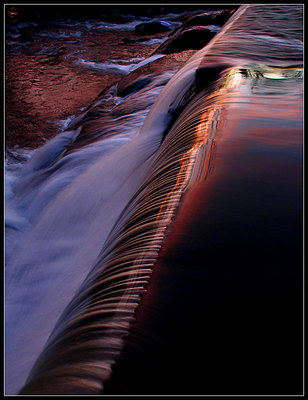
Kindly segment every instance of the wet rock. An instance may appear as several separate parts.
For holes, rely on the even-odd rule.
[[[196,51],[191,50],[189,51],[185,51],[175,54],[171,54],[147,64],[131,72],[120,80],[118,83],[117,93],[121,96],[127,95],[141,89],[150,83],[155,75],[164,73],[166,71],[174,69],[179,69]]]
[[[139,79],[138,79],[122,89],[123,90],[118,91],[118,95],[122,97],[124,97],[140,90],[150,83],[152,79],[151,78],[150,76],[146,76]]]
[[[57,65],[57,64],[61,63],[62,59],[62,57],[66,52],[66,48],[63,46],[62,46],[53,53],[48,55],[48,57],[41,60],[40,61],[41,64]]]
[[[39,32],[44,32],[41,27],[41,18],[38,26],[25,29],[33,36],[34,41],[25,46],[19,46],[17,37],[15,46],[7,46],[6,66],[5,70],[6,80],[6,122],[5,126],[6,146],[36,147],[41,146],[44,142],[62,131],[63,127],[62,121],[73,115],[77,116],[72,124],[78,125],[85,113],[91,109],[94,114],[88,114],[87,118],[94,118],[96,114],[105,116],[115,104],[104,101],[97,110],[92,107],[110,87],[116,84],[119,80],[119,76],[112,73],[80,67],[74,60],[81,58],[95,62],[106,60],[122,59],[127,61],[137,58],[148,58],[158,45],[151,46],[140,44],[146,38],[141,36],[134,36],[133,32],[119,31],[96,30],[93,36],[93,31],[74,26],[69,26],[54,28],[57,33],[59,29],[73,39],[76,30],[82,29],[82,41],[76,43],[55,37],[41,36]],[[156,74],[160,75],[172,68],[179,69],[195,51],[188,51],[164,57],[141,67],[126,76],[122,77],[119,83],[119,92],[122,97],[129,96],[138,96],[141,90],[146,90],[151,83],[149,79]],[[138,41],[126,45],[120,45],[124,38],[130,38]],[[157,33],[150,38],[160,38],[166,33]]]
[[[153,54],[169,54],[181,52],[185,50],[198,50],[202,48],[215,36],[215,32],[211,31],[209,28],[202,26],[196,26],[189,28],[183,28],[178,31],[175,35],[171,37],[158,48]]]
[[[171,24],[164,21],[155,21],[153,22],[143,23],[136,25],[134,32],[135,35],[150,35],[162,32],[166,32],[171,30],[174,28]]]
[[[155,86],[165,85],[172,76],[161,76],[167,71],[172,71],[175,73],[196,52],[192,50],[166,56],[143,66],[124,77],[116,84],[117,89],[116,92],[117,96],[126,97],[120,104],[115,104],[107,110],[105,108],[106,103],[104,102],[110,92],[111,87],[106,88],[95,100],[89,108],[85,111],[80,116],[73,120],[71,125],[66,129],[77,129],[82,123],[82,131],[74,143],[68,150],[68,152],[76,149],[86,144],[92,143],[97,137],[102,135],[101,122],[104,121],[104,127],[109,121],[114,124],[113,119],[134,113],[143,110],[152,104],[153,100],[151,96],[140,95]]]
[[[203,12],[202,10],[194,10],[196,11],[191,11],[186,13],[183,15],[181,15],[174,19],[174,21],[183,23],[192,17]]]
[[[211,25],[220,26],[220,27],[224,25],[235,11],[235,9],[229,10],[224,10],[213,13],[209,13],[209,12],[189,14],[189,17],[184,19],[182,25],[169,34],[169,36],[176,34],[180,29],[196,26],[204,26]]]
[[[213,14],[205,12],[205,13],[195,15],[191,17],[183,23],[182,28],[186,27],[190,27],[198,25],[199,26],[214,25],[213,20],[215,19],[215,15],[217,14]]]
[[[224,10],[214,14],[210,22],[213,25],[219,26],[223,26],[228,20],[236,10],[234,9],[230,9],[228,10]]]

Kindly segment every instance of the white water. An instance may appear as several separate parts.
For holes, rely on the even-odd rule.
[[[150,39],[140,43],[142,44],[149,45],[149,46],[155,44],[161,44],[165,42],[165,41],[169,39],[167,38],[163,38],[159,39]]]
[[[141,20],[134,20],[134,21],[126,23],[120,24],[104,22],[86,22],[85,25],[87,29],[99,29],[109,31],[134,31],[135,27],[139,24],[145,22]]]
[[[173,78],[161,92],[148,115],[136,113],[125,131],[125,116],[114,120],[115,124],[107,125],[109,131],[114,129],[113,136],[106,138],[102,135],[99,141],[70,153],[62,158],[62,153],[76,138],[80,134],[79,130],[64,133],[39,150],[25,167],[19,181],[14,187],[15,193],[8,205],[29,223],[26,227],[15,221],[15,229],[12,229],[13,221],[6,234],[7,249],[6,292],[6,394],[17,393],[23,385],[35,361],[42,350],[57,320],[89,272],[121,213],[127,203],[149,174],[149,165],[152,156],[160,146],[162,134],[170,121],[172,114],[195,79],[196,70],[227,31],[234,20],[246,10],[247,6],[243,6],[207,47],[199,51]]]
[[[7,206],[29,223],[20,230],[20,222],[7,216],[10,227],[6,234],[6,326],[6,394],[17,393],[23,385],[35,361],[42,350],[57,320],[89,272],[124,207],[149,174],[148,166],[152,156],[160,146],[162,135],[172,116],[172,112],[178,105],[195,78],[195,73],[207,49],[203,49],[194,56],[173,78],[163,89],[145,121],[146,113],[137,114],[134,118],[133,128],[129,125],[126,133],[123,118],[116,121],[116,133],[113,138],[100,141],[76,151],[63,158],[61,154],[76,138],[81,131],[67,131],[53,139],[40,149],[23,169],[20,179],[15,186],[15,195],[13,200]]]
[[[160,145],[160,138],[150,132],[140,137],[139,132],[153,102],[163,87],[152,84],[152,90],[143,92],[145,108],[127,116],[109,119],[108,124],[102,124],[102,138],[94,143],[72,152],[63,158],[62,153],[77,137],[81,130],[63,132],[34,153],[30,161],[23,166],[13,188],[14,194],[7,202],[6,223],[6,355],[7,393],[16,393],[22,386],[33,364],[43,347],[58,318],[86,276],[102,248],[109,233],[127,202],[133,195],[144,179],[147,161]],[[158,84],[162,81],[162,77],[158,77]],[[15,358],[18,353],[18,366]]]
[[[203,56],[202,50],[179,72],[165,88],[153,107],[139,134],[134,130],[130,133],[135,136],[133,140],[123,143],[123,136],[109,142],[111,152],[104,147],[106,154],[100,152],[100,146],[97,141],[94,146],[87,147],[62,159],[60,154],[78,137],[79,131],[68,131],[58,136],[41,148],[23,170],[20,180],[16,186],[16,196],[8,206],[29,222],[29,228],[23,227],[26,232],[22,235],[15,224],[19,224],[18,220],[13,220],[8,212],[8,221],[11,226],[7,233],[6,303],[6,390],[8,394],[17,393],[23,385],[32,366],[42,349],[57,320],[93,265],[118,217],[127,203],[147,176],[148,162],[160,145],[163,133],[171,118],[170,110],[175,109],[194,79],[196,70]],[[121,119],[117,124],[118,133],[122,135]],[[18,367],[16,363],[14,354],[18,354]],[[122,144],[114,148],[116,142]],[[93,157],[93,153],[97,154],[98,158]]]
[[[130,73],[130,72],[139,68],[164,56],[165,55],[154,55],[144,60],[139,58],[130,60],[113,60],[106,62],[97,62],[87,61],[83,59],[76,60],[75,63],[83,65],[91,69],[99,70],[103,71],[107,73],[112,73],[120,75],[126,75]]]
[[[171,27],[180,25],[180,23],[172,20],[186,13],[182,14],[168,14],[162,18],[158,17],[154,18],[144,17],[140,17],[140,19],[129,22],[119,23],[108,23],[110,22],[92,20],[83,22],[77,21],[71,21],[69,20],[58,22],[58,25],[62,26],[73,27],[81,27],[90,30],[118,31],[134,31],[136,26],[142,23],[153,22],[158,21]]]

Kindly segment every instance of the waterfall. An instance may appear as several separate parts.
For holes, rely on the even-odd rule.
[[[172,72],[154,78],[152,82],[137,94],[144,105],[140,110],[140,103],[131,114],[118,117],[110,112],[98,117],[95,123],[86,119],[86,114],[74,125],[39,149],[25,165],[21,175],[14,187],[14,197],[7,203],[6,294],[6,394],[100,394],[111,375],[113,366],[121,351],[136,309],[147,286],[157,255],[187,191],[199,181],[206,179],[215,149],[215,136],[223,131],[224,109],[228,107],[228,96],[246,81],[267,73],[279,75],[302,62],[302,47],[297,24],[288,27],[284,38],[276,39],[275,31],[284,32],[279,20],[288,12],[285,6],[246,5],[241,7],[207,46],[199,51],[171,78]],[[273,22],[267,32],[259,22],[259,10],[263,19]],[[125,99],[134,105],[135,97]],[[299,8],[293,7],[294,14],[300,14]],[[90,129],[91,142],[86,141]],[[257,40],[251,45],[251,37]],[[20,218],[27,223],[20,224]]]

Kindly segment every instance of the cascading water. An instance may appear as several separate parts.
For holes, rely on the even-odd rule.
[[[6,261],[6,394],[98,394],[103,392],[105,383],[110,379],[112,368],[122,349],[137,306],[147,286],[155,260],[184,194],[200,180],[204,180],[210,167],[217,134],[223,134],[223,127],[233,94],[241,87],[251,86],[255,78],[267,76],[271,79],[300,79],[302,56],[301,34],[298,23],[302,10],[298,5],[290,10],[283,6],[245,6],[239,8],[222,30],[206,47],[198,52],[171,79],[172,72],[152,78],[150,84],[134,95],[129,96],[108,112],[95,118],[95,111],[99,110],[102,100],[92,106],[93,119],[87,119],[88,110],[64,132],[39,149],[25,165],[18,180],[14,184],[14,196],[7,202]],[[124,102],[134,111],[127,115],[116,116],[117,107],[123,106]],[[280,23],[291,14],[293,18],[286,29]],[[260,11],[265,22],[259,23]],[[251,37],[256,40],[251,47]],[[283,38],[275,36],[278,31]]]

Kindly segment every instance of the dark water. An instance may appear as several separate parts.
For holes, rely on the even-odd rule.
[[[302,212],[302,6],[265,6],[255,5],[241,7],[208,46],[201,50],[177,73],[170,71],[130,98],[130,115],[119,118],[111,114],[97,119],[92,143],[83,142],[83,120],[38,150],[24,167],[7,205],[6,262],[6,393],[40,394],[300,394],[302,390]],[[74,149],[71,145],[79,140],[86,144]]]
[[[215,149],[207,179],[194,187],[185,198],[174,224],[156,262],[147,292],[144,296],[122,356],[116,366],[105,393],[198,394],[299,394],[302,390],[302,357],[303,353],[302,322],[302,144],[302,109],[300,92],[293,96],[280,94],[285,84],[280,81],[277,95],[273,90],[268,97],[263,95],[269,88],[262,84],[259,94],[247,94],[241,89],[241,96],[232,100],[232,107],[224,115],[227,121],[224,133],[215,137]]]

